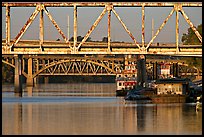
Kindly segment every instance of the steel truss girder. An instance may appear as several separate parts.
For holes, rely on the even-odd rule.
[[[41,52],[43,53],[43,25],[43,10],[46,14],[65,41],[67,45],[67,49],[71,51],[66,54],[83,54],[89,51],[83,52],[82,48],[84,44],[89,36],[96,27],[107,11],[108,11],[108,42],[106,47],[106,51],[103,52],[103,54],[122,54],[118,52],[111,51],[112,45],[110,41],[110,24],[111,10],[113,12],[120,22],[126,31],[133,40],[136,47],[139,51],[137,52],[143,54],[149,54],[148,49],[150,48],[151,44],[162,29],[168,20],[176,10],[176,46],[175,48],[176,52],[171,54],[178,54],[179,56],[180,49],[179,51],[178,34],[179,30],[178,25],[178,13],[179,11],[193,30],[202,44],[202,37],[196,29],[196,28],[185,13],[182,7],[202,7],[202,3],[200,2],[156,2],[153,3],[149,2],[43,2],[19,3],[15,3],[3,2],[2,5],[6,7],[6,47],[2,46],[3,51],[10,53],[16,53],[12,51],[16,46],[20,39],[26,31],[40,11],[41,14],[40,19],[40,32],[39,49],[40,49],[39,53]],[[145,13],[144,11],[145,7],[173,7],[173,9],[147,45],[145,46],[144,36],[145,25],[144,27],[145,21]],[[125,24],[116,12],[114,7],[142,7],[142,46],[140,46],[132,34],[128,29]],[[51,15],[46,9],[46,7],[74,7],[74,44],[72,45],[61,30],[56,22]],[[86,7],[89,6],[93,6],[97,7],[98,6],[105,7],[104,9],[92,26],[88,31],[83,40],[78,44],[77,41],[77,7]],[[17,35],[11,44],[10,37],[10,7],[36,7],[35,11],[32,14],[23,27]],[[93,54],[98,54],[99,51],[90,53]],[[17,55],[23,52],[18,51],[17,50]],[[26,51],[22,54],[28,54]],[[48,53],[46,51],[45,54],[49,54],[49,50]],[[166,54],[164,53],[156,53],[159,54]],[[58,54],[55,51],[54,54]],[[200,54],[199,52],[194,54]],[[135,49],[131,51],[134,52]],[[126,53],[131,53],[130,51]]]

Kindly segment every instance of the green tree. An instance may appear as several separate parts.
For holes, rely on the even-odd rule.
[[[84,37],[80,36],[77,36],[77,41],[82,41]],[[86,41],[87,42],[91,42],[92,41],[91,38],[92,37],[88,37]],[[68,40],[70,41],[74,41],[74,37],[72,37]]]
[[[188,28],[188,32],[183,34],[182,39],[181,39],[183,44],[191,44],[196,45],[197,44],[201,44],[201,43],[195,33],[192,29],[193,28]],[[202,24],[201,24],[199,25],[198,25],[197,29],[196,27],[197,30],[200,34],[202,37]]]
[[[198,38],[195,33],[192,29],[193,28],[188,28],[188,32],[187,34],[183,34],[182,39],[183,44],[187,45],[188,44],[196,45],[197,44],[202,44]],[[194,66],[198,68],[198,69],[202,69],[202,58],[192,57],[187,57],[189,58],[184,58],[186,59],[186,63],[190,65],[188,66],[192,66],[190,67]],[[200,26],[199,24],[197,28],[196,28],[197,30],[200,34],[202,37],[202,24],[200,24]]]
[[[13,83],[14,79],[13,80],[14,74],[14,68],[13,68],[10,66],[3,63],[2,64],[2,83]]]

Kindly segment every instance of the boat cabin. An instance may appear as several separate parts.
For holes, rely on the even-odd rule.
[[[169,78],[174,76],[171,74],[171,64],[167,63],[160,63],[159,68],[159,76],[160,80],[162,78]]]
[[[128,64],[126,64],[125,67],[125,71],[124,69],[122,73],[118,73],[116,76],[117,91],[118,90],[129,90],[134,88],[135,85],[136,87],[137,81],[137,73],[136,64],[132,63]]]
[[[135,77],[121,77],[116,79],[118,80],[116,81],[117,85],[117,90],[129,90],[134,88],[135,85],[136,87],[137,82],[137,78]]]
[[[189,93],[189,81],[187,79],[175,78],[169,78],[167,79],[159,79],[156,81],[157,87],[157,92],[158,96],[160,94],[178,94],[183,95],[187,94],[188,91]]]

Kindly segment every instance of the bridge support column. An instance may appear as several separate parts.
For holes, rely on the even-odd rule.
[[[137,66],[138,72],[137,70],[137,75],[138,79],[137,77],[138,85],[139,86],[146,87],[147,83],[147,79],[146,68],[146,63],[145,56],[143,55],[139,55],[138,58],[137,62]]]
[[[153,65],[153,80],[156,80],[158,77],[157,62],[154,62]]]
[[[29,57],[28,62],[28,73],[27,82],[27,86],[33,86],[33,82],[32,73],[33,68],[32,70],[33,67],[32,62],[33,61],[31,57]]]
[[[178,72],[179,74],[178,67],[178,63],[173,63],[173,77],[178,77]]]
[[[39,84],[39,76],[36,76],[33,80],[34,86],[35,86]]]
[[[22,96],[22,56],[20,55],[15,55],[15,72],[14,87],[14,92],[20,96]]]
[[[47,84],[49,83],[49,78],[50,77],[46,76],[44,78],[44,83]]]

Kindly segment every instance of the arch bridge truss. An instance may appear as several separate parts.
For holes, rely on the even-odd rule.
[[[81,57],[77,57],[69,56],[71,57],[55,56],[36,56],[24,55],[22,58],[22,73],[26,78],[30,77],[34,78],[39,75],[47,76],[58,75],[117,75],[115,74],[120,73],[124,70],[125,58],[123,57],[112,57],[96,56],[98,57],[93,56],[85,57],[87,56]],[[178,61],[178,60],[147,59],[146,62],[146,67],[147,75],[153,76],[153,63],[158,62],[165,62],[178,63],[178,72],[180,76],[202,76],[202,70],[199,69],[193,66],[190,66],[183,61],[182,60]],[[17,57],[10,55],[3,55],[2,58],[2,63],[4,63],[14,68],[15,70],[15,58]],[[134,58],[130,58],[128,61],[136,63],[138,59]],[[32,72],[29,72],[28,66],[29,66],[32,65]],[[30,58],[31,59],[31,63],[32,64],[28,65],[29,61]]]

